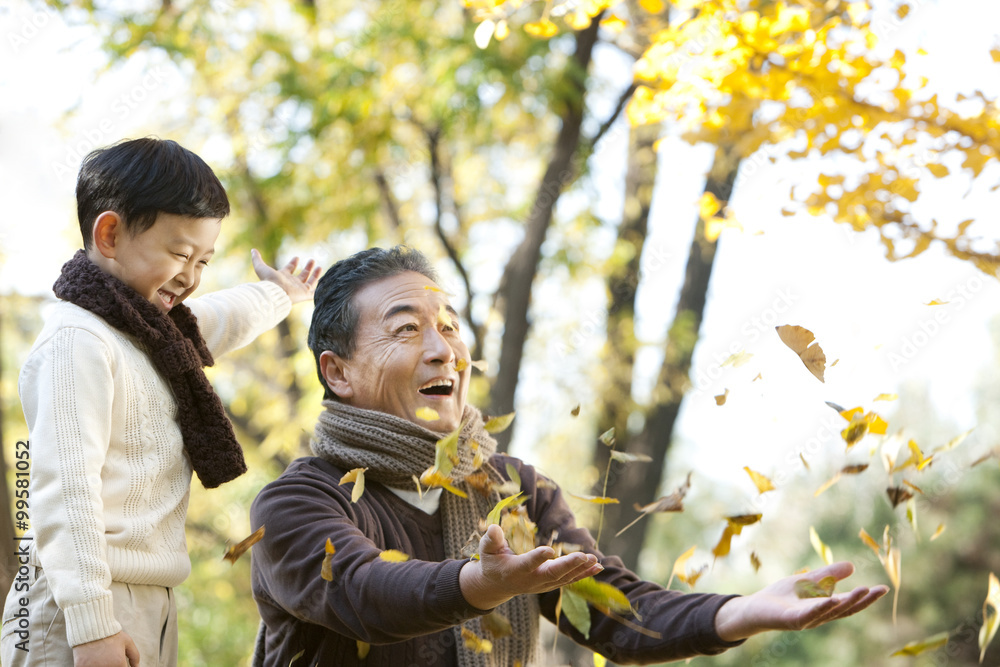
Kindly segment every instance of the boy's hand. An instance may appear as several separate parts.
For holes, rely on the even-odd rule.
[[[139,652],[135,644],[129,635],[123,631],[105,638],[73,647],[74,667],[138,667],[140,662]]]
[[[253,267],[259,279],[273,282],[282,288],[290,298],[293,304],[312,299],[321,270],[311,259],[307,262],[300,273],[296,277],[295,270],[298,264],[298,257],[293,257],[284,268],[279,271],[266,264],[257,250],[253,249],[251,253]]]

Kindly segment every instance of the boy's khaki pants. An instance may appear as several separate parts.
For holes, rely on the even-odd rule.
[[[72,648],[68,644],[63,612],[58,608],[47,583],[42,568],[31,567],[32,571],[28,591],[16,593],[13,586],[5,604],[0,634],[0,664],[4,667],[73,666]],[[135,643],[139,652],[141,667],[176,667],[178,642],[176,606],[172,590],[164,587],[111,582],[115,617]],[[15,614],[21,609],[19,601],[23,596],[29,599],[27,629]],[[27,631],[27,652],[16,647],[26,635],[17,633]]]

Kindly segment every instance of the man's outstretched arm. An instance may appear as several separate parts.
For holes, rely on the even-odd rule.
[[[726,641],[737,641],[768,630],[800,630],[813,628],[834,620],[852,615],[866,608],[888,592],[888,586],[880,585],[871,588],[860,586],[851,591],[826,597],[800,599],[796,593],[796,581],[805,580],[817,583],[825,577],[833,576],[838,582],[853,574],[854,566],[848,562],[838,562],[811,572],[784,578],[751,595],[734,598],[726,602],[718,611],[715,622],[718,636]]]

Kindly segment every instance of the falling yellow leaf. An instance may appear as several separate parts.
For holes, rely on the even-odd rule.
[[[489,369],[489,363],[485,360],[480,360],[476,361],[471,361],[469,362],[472,367],[478,370],[483,373],[487,373]]]
[[[755,571],[758,572],[762,564],[760,559],[756,552],[751,552],[750,557],[751,564]]]
[[[567,495],[582,501],[597,505],[616,504],[620,503],[618,499],[604,496],[582,495],[567,493]]]
[[[332,564],[333,556],[335,553],[335,548],[330,539],[328,537],[325,544],[325,553],[321,568],[321,578],[329,582],[333,581]]]
[[[619,589],[608,583],[598,581],[592,577],[587,577],[565,587],[597,608],[608,609],[617,613],[631,612],[631,607],[627,597]]]
[[[424,471],[418,481],[423,485],[429,487],[440,487],[462,498],[466,498],[469,496],[463,491],[455,487],[450,478],[440,473],[436,468],[432,467]]]
[[[595,652],[593,656],[594,667],[606,667],[607,663],[607,659],[602,655]]]
[[[744,469],[748,474],[757,488],[759,493],[762,494],[768,491],[774,490],[775,488],[771,480],[762,474],[751,469],[747,466],[744,466]]]
[[[707,220],[713,217],[718,213],[722,206],[721,202],[717,198],[712,192],[705,192],[698,201],[699,214],[702,220]]]
[[[255,544],[261,540],[265,533],[265,526],[262,526],[237,544],[228,548],[222,558],[233,564],[248,550]]]
[[[806,470],[810,470],[811,469],[803,454],[800,451],[799,457],[801,461],[806,469]]]
[[[639,0],[640,7],[650,14],[659,14],[665,10],[665,3],[661,0]]]
[[[983,605],[983,624],[980,630],[979,639],[979,645],[981,652],[979,662],[982,664],[988,646],[994,637],[1000,624],[1000,581],[995,574],[991,571],[988,582],[988,593]]]
[[[372,646],[368,643],[360,640],[356,640],[357,648],[357,653],[359,660],[364,660],[368,655]]]
[[[753,379],[751,382],[754,382],[758,380],[762,380],[762,373],[759,372]]]
[[[682,554],[675,560],[671,574],[671,575],[666,586],[669,589],[673,579],[676,575],[680,578],[684,577],[686,570],[686,562],[694,555],[697,545],[694,545]]]
[[[894,401],[898,399],[898,395],[894,393],[881,393],[873,400],[878,401]]]
[[[733,536],[733,531],[727,524],[718,542],[712,550],[712,553],[715,558],[721,558],[726,556],[730,553],[731,547],[731,540]]]
[[[481,638],[469,629],[462,627],[461,633],[465,646],[474,653],[483,654],[487,654],[491,653],[493,649],[493,645],[491,641],[487,639]]]
[[[510,621],[503,615],[496,611],[490,613],[480,617],[480,625],[484,632],[497,639],[512,635],[512,626]]]
[[[814,334],[809,330],[797,325],[782,325],[775,327],[783,343],[795,352],[806,367],[820,382],[825,382],[824,375],[826,364],[826,355],[816,341]]]
[[[683,511],[683,499],[690,488],[691,480],[691,473],[689,472],[684,483],[671,494],[664,496],[649,504],[642,506],[634,503],[634,508],[641,513],[638,517],[619,531],[616,536],[620,535],[637,522],[643,517],[653,513],[666,512],[678,512]]]
[[[610,459],[624,463],[641,462],[651,462],[653,458],[645,454],[642,454],[623,452],[616,450],[612,450],[610,453]]]
[[[706,564],[695,570],[689,572],[685,575],[678,575],[678,578],[683,582],[688,585],[691,590],[693,590],[698,580],[707,570],[708,566]]]
[[[905,656],[916,656],[926,652],[944,647],[948,643],[949,633],[945,632],[939,633],[925,639],[908,643],[905,646],[891,654],[890,657]]]
[[[720,406],[725,405],[729,392],[728,387],[723,394],[714,396],[717,405]]]
[[[863,408],[857,407],[850,410],[839,411],[841,415],[851,423],[840,433],[845,441],[849,449],[862,440],[867,434],[884,435],[889,425],[877,414],[873,412],[864,413]]]
[[[722,367],[731,366],[734,368],[738,368],[744,365],[750,361],[754,355],[743,350],[731,355],[719,365]]]
[[[403,552],[395,549],[382,550],[379,555],[380,559],[386,562],[404,562],[409,560],[410,556]]]
[[[504,415],[493,417],[487,420],[484,425],[484,429],[489,433],[494,434],[503,432],[509,427],[516,413],[512,412]]]
[[[572,408],[570,414],[574,417],[575,417],[579,416],[581,407],[580,404],[578,404]]]
[[[505,508],[524,502],[525,499],[522,499],[523,492],[520,492],[515,495],[507,497],[499,501],[488,514],[486,520],[487,526],[490,525],[495,524],[499,525],[501,513]]]
[[[615,428],[613,427],[602,433],[599,437],[599,441],[606,445],[610,447],[615,444]]]
[[[827,598],[832,596],[837,581],[835,577],[831,576],[821,578],[817,583],[807,579],[801,579],[795,582],[795,590],[797,597],[802,599],[823,597]]]
[[[888,487],[886,491],[891,503],[894,508],[913,497],[913,493],[907,489],[900,487]]]
[[[444,291],[438,287],[436,286],[429,285],[425,285],[423,290],[427,290],[440,293],[444,293]]]
[[[420,407],[415,412],[416,417],[424,421],[437,421],[440,417],[438,412],[432,408],[428,407]]]
[[[832,551],[829,546],[822,541],[814,527],[810,525],[810,541],[815,550],[827,566],[833,563],[833,556]]]
[[[929,302],[928,302],[923,305],[931,306],[935,306],[946,305],[951,302],[946,301],[942,301],[938,299],[934,299]]]
[[[460,373],[466,369],[469,365],[469,360],[464,358],[465,357],[461,357],[455,360],[455,366],[456,372]]]
[[[339,482],[340,485],[353,482],[352,497],[352,503],[356,503],[361,497],[364,491],[365,485],[365,481],[364,472],[369,468],[356,468],[343,475]]]
[[[932,536],[931,535],[930,541],[936,540],[946,529],[946,525],[942,522],[937,528]]]

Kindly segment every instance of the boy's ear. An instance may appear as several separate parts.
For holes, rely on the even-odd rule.
[[[118,214],[112,211],[104,211],[96,217],[93,227],[93,241],[94,247],[103,257],[111,259],[115,257],[117,253],[120,239],[125,232],[124,222]]]
[[[323,377],[331,391],[340,399],[348,399],[354,396],[353,388],[346,374],[346,361],[331,351],[325,351],[320,354],[319,362],[320,370]]]

